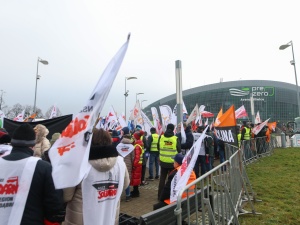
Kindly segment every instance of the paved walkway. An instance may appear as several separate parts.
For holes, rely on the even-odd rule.
[[[157,196],[159,180],[154,179],[156,180],[152,181],[146,181],[150,184],[142,186],[139,187],[140,194],[140,197],[130,199],[132,200],[128,202],[125,201],[125,192],[123,192],[121,199],[121,206],[120,213],[123,213],[133,217],[140,218],[140,216],[149,212],[153,211],[153,204],[158,203]],[[146,177],[148,177],[148,170],[146,173]],[[132,188],[131,186],[131,190],[132,192]]]

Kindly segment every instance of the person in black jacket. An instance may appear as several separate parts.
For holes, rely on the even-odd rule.
[[[182,135],[180,131],[180,125],[178,126],[179,132],[175,135],[178,137],[179,141],[181,144],[181,150],[183,154],[186,154],[189,149],[193,146],[194,142],[194,137],[191,130],[191,127],[189,126],[184,122],[183,125],[184,130],[186,137],[186,139],[184,143],[182,140]]]
[[[42,160],[38,160],[34,171],[24,210],[20,225],[31,225],[58,224],[64,221],[64,214],[63,195],[62,190],[55,190],[55,188],[51,173],[52,173],[52,167],[50,163]],[[15,130],[12,136],[11,143],[13,148],[10,154],[2,158],[8,162],[1,161],[3,164],[12,165],[11,175],[15,174],[13,166],[19,161],[24,160],[30,157],[33,157],[33,147],[35,144],[35,133],[32,127],[28,123],[24,123]],[[22,188],[22,184],[19,183],[18,190]],[[5,176],[0,171],[0,177]],[[21,180],[21,176],[19,180]],[[0,164],[1,169],[1,163]]]

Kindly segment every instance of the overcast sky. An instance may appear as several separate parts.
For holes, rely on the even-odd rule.
[[[101,114],[106,115],[111,104],[118,114],[124,112],[125,77],[136,76],[137,80],[128,80],[126,84],[129,91],[127,102],[128,113],[133,108],[137,93],[141,92],[145,95],[138,95],[139,101],[144,100],[143,107],[161,98],[175,93],[175,60],[182,60],[183,90],[222,81],[247,80],[274,80],[295,84],[294,68],[289,64],[292,59],[292,49],[278,50],[281,45],[293,40],[296,66],[300,66],[300,34],[299,25],[300,17],[298,1],[281,0],[249,1],[200,1],[154,0],[150,1],[132,0],[109,1],[75,0],[53,0],[49,1],[31,0],[10,0],[0,2],[0,74],[1,78],[0,89],[5,92],[3,96],[6,105],[11,106],[17,103],[33,106],[38,57],[49,61],[49,65],[39,64],[40,79],[37,86],[37,106],[45,112],[55,104],[63,114],[77,114],[85,104],[107,64],[126,40],[128,33],[132,33],[130,43],[122,65]]]

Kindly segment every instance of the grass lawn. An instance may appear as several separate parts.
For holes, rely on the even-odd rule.
[[[286,148],[284,149],[280,148],[275,150],[273,155],[261,158],[256,162],[246,166],[246,170],[253,189],[258,199],[263,201],[254,203],[254,207],[256,212],[262,213],[262,215],[244,215],[239,217],[240,224],[244,225],[263,224],[271,225],[284,224],[295,224],[300,225],[300,148]],[[245,210],[251,211],[250,204],[246,204]]]

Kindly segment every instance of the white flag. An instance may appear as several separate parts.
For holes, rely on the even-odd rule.
[[[54,105],[51,112],[49,119],[56,117],[57,117],[57,113],[56,106]]]
[[[160,111],[162,120],[163,130],[165,131],[168,124],[171,123],[172,119],[172,108],[171,110],[170,106],[166,105],[161,105],[163,106],[159,106]]]
[[[158,134],[159,134],[160,136],[163,131],[160,121],[158,113],[156,108],[155,107],[151,107],[152,117],[153,117],[154,127],[155,127]]]
[[[60,189],[69,187],[73,187],[79,184],[91,166],[88,162],[90,145],[92,137],[91,133],[94,124],[105,103],[106,100],[123,60],[127,50],[129,42],[129,35],[128,39],[109,63],[100,78],[96,86],[86,104],[83,108],[65,129],[61,134],[60,138],[54,143],[49,152],[49,154],[53,168],[52,175],[56,189]]]
[[[24,120],[25,109],[12,120],[14,121],[23,122]]]
[[[130,120],[136,120],[139,116],[140,118],[141,112],[141,110],[139,101],[138,99],[132,111],[131,112],[129,119]]]
[[[255,118],[255,124],[261,123],[261,120],[260,115],[258,110]]]
[[[141,115],[143,120],[144,130],[145,131],[146,131],[148,135],[151,134],[150,130],[153,126],[153,125],[150,120],[147,116],[143,111],[141,111]]]
[[[202,142],[205,136],[206,130],[208,129],[208,125],[201,135],[184,157],[180,168],[173,178],[171,183],[171,187],[170,200],[171,203],[177,200],[177,198],[179,191],[183,189],[186,185],[189,179],[191,173],[193,169],[199,153]]]
[[[187,143],[186,142],[186,134],[184,130],[183,124],[181,121],[181,132],[180,130],[181,134],[181,144]]]
[[[264,126],[267,126],[267,124],[270,118],[268,119],[262,123],[256,126],[252,129],[252,133],[254,133],[256,135],[259,133]]]
[[[195,120],[199,114],[198,104],[196,102],[196,104],[189,117],[188,116],[188,121],[187,119],[186,124],[188,124]]]

